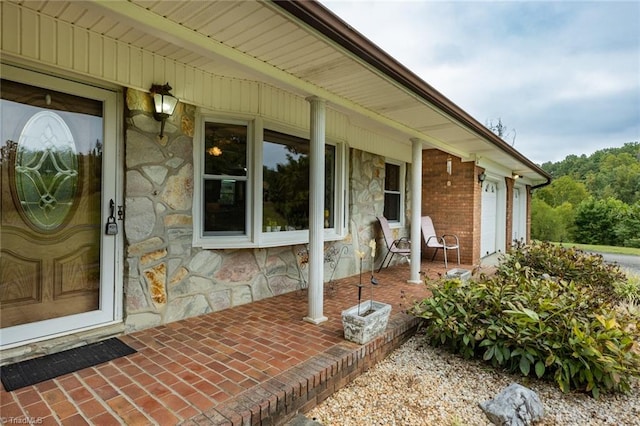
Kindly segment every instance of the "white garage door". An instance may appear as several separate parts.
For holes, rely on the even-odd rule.
[[[483,184],[481,218],[481,258],[496,251],[496,239],[497,217],[497,184],[486,180]]]

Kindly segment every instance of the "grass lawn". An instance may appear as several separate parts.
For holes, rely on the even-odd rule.
[[[609,253],[616,254],[633,255],[640,256],[640,248],[622,247],[613,246],[591,245],[586,244],[566,243],[552,243],[555,244],[560,245],[566,248],[575,247],[582,250],[592,252]]]

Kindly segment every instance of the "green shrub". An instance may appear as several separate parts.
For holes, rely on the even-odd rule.
[[[594,306],[594,283],[585,284],[558,278],[543,278],[538,269],[518,263],[506,261],[491,278],[483,275],[478,279],[465,282],[448,279],[431,286],[433,296],[422,301],[414,306],[410,313],[425,320],[423,326],[425,338],[432,344],[443,346],[467,358],[481,358],[495,366],[525,375],[554,380],[565,393],[572,389],[591,392],[595,398],[603,391],[629,391],[631,377],[640,376],[640,325],[638,316],[620,315],[605,302],[600,306]],[[541,256],[534,256],[539,261],[545,263]],[[583,259],[581,265],[591,264]]]
[[[632,273],[627,273],[625,279],[619,281],[614,284],[614,291],[618,298],[631,303],[636,304],[640,303],[640,274]]]
[[[512,274],[515,265],[526,266],[531,268],[535,276],[541,277],[545,274],[555,280],[572,281],[589,292],[592,297],[589,301],[589,307],[598,307],[604,304],[614,304],[620,301],[620,297],[615,293],[615,283],[626,280],[625,275],[617,265],[606,264],[601,255],[587,253],[574,247],[570,248],[565,248],[545,242],[528,245],[520,245],[513,248],[505,257],[500,266],[500,272],[504,275]]]

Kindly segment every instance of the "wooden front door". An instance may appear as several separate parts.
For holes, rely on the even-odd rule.
[[[102,297],[102,262],[113,261],[113,253],[105,253],[103,244],[105,200],[102,165],[105,133],[105,99],[95,99],[9,79],[4,76],[1,83],[2,133],[0,165],[0,321],[2,332],[2,345],[14,343],[15,337],[7,337],[7,331],[26,330],[32,339],[96,324],[91,314],[107,309],[113,318],[113,306],[105,306]],[[75,317],[77,321],[64,321],[56,326],[56,320]]]

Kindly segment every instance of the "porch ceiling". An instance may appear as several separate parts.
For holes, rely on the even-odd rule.
[[[414,136],[425,141],[425,146],[438,148],[468,160],[483,156],[538,182],[547,180],[536,167],[482,135],[477,130],[438,107],[301,20],[289,15],[285,7],[275,5],[270,1],[186,0],[178,1],[134,0],[114,2],[106,0],[76,1],[28,1],[15,1],[24,7],[207,72],[218,75],[264,82],[291,90],[303,96],[331,94],[330,102],[340,111],[352,115],[354,105],[358,107],[358,119],[365,117],[390,125],[407,144]]]

